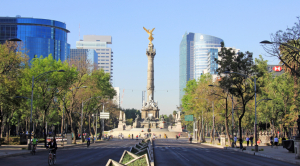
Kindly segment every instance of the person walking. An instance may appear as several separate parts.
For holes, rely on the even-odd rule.
[[[251,135],[249,139],[251,143],[251,148],[253,145],[253,136]]]
[[[249,146],[249,142],[250,138],[248,136],[246,137],[247,147]]]
[[[279,140],[278,139],[276,135],[274,139],[275,147],[277,149],[279,148],[277,147],[278,145]]]
[[[128,139],[130,139],[130,133],[128,136]]]
[[[237,138],[235,135],[234,140],[234,144],[236,147]]]
[[[133,133],[132,135],[132,140],[133,138]]]
[[[273,148],[273,136],[271,136],[270,139],[271,148]]]
[[[138,140],[138,135],[136,135],[136,140]]]
[[[160,139],[161,138],[161,134],[159,134]]]

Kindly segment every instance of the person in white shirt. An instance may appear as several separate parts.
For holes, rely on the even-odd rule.
[[[234,143],[236,147],[237,138],[236,135],[234,138]]]

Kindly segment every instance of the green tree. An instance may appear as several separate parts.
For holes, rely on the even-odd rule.
[[[241,128],[242,120],[245,114],[246,108],[247,103],[254,98],[254,91],[253,84],[248,82],[247,78],[240,75],[236,73],[240,73],[245,75],[250,76],[254,75],[256,71],[253,62],[252,57],[252,53],[248,52],[243,53],[239,52],[236,56],[236,53],[230,48],[225,48],[223,41],[221,44],[221,51],[217,55],[222,59],[216,61],[220,67],[217,70],[218,74],[223,78],[219,81],[220,85],[223,89],[228,89],[229,93],[230,93],[238,98],[243,107],[243,109],[239,118],[239,130],[240,146],[242,149],[242,132]],[[223,73],[227,71],[236,72],[225,77],[224,78]],[[256,77],[261,77],[260,73],[257,73]],[[258,86],[255,88],[259,89]]]
[[[23,69],[27,66],[27,62],[28,56],[22,53],[20,49],[21,48],[20,44],[13,42],[7,42],[0,45],[0,108],[1,106],[0,113],[0,135],[2,138],[2,133],[1,129],[3,124],[4,117],[5,117],[7,130],[9,132],[10,121],[15,113],[15,112],[20,105],[20,99],[16,99],[15,96],[20,96],[21,92],[20,91],[21,82],[18,78],[23,76]],[[9,137],[9,133],[7,132],[7,137]]]
[[[73,79],[74,74],[76,74],[76,69],[70,68],[67,62],[63,63],[59,60],[58,62],[53,58],[51,54],[48,57],[44,58],[42,56],[39,58],[34,58],[31,62],[31,66],[24,69],[24,77],[22,81],[23,90],[28,91],[26,96],[30,96],[31,91],[32,79],[33,76],[36,77],[34,85],[34,95],[33,102],[34,106],[38,108],[42,112],[44,117],[43,125],[45,144],[46,147],[46,133],[45,124],[50,108],[51,104],[58,101],[54,98],[62,94],[66,89],[70,87],[71,82],[69,81]],[[51,71],[55,71],[58,70],[63,70],[66,72],[55,72],[49,73],[42,75],[45,73]]]

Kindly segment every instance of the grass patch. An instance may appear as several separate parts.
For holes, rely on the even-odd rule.
[[[121,162],[121,164],[125,164],[132,160],[133,159],[134,159],[132,156],[127,153],[126,153],[123,158]]]
[[[131,163],[126,166],[143,166],[147,165],[147,162],[145,157],[143,157],[139,159],[134,161],[134,162]]]

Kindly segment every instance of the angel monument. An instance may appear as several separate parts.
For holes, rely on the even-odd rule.
[[[155,28],[154,27],[151,31],[149,28],[149,30],[144,27],[143,28],[147,33],[149,36],[149,41],[148,48],[146,52],[146,54],[148,58],[147,80],[147,102],[143,104],[141,118],[144,119],[150,119],[154,120],[154,119],[158,120],[159,116],[159,110],[157,104],[158,103],[154,101],[154,58],[156,54],[156,51],[152,42],[154,38],[152,32],[153,32]]]

